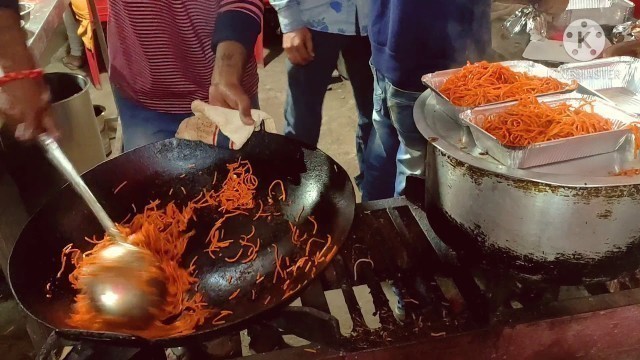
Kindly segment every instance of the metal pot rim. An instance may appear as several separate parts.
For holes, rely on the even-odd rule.
[[[81,74],[64,72],[47,72],[44,74],[44,78],[56,76],[65,76],[72,77],[78,79],[78,84],[82,89],[78,92],[70,96],[56,102],[53,102],[52,105],[54,105],[70,101],[80,96],[86,92],[89,91],[89,87],[91,83],[87,77]]]
[[[414,106],[413,112],[415,124],[420,132],[430,143],[441,151],[471,166],[487,171],[516,179],[532,181],[556,186],[579,187],[605,187],[639,185],[638,177],[614,176],[601,177],[576,175],[543,173],[529,170],[512,168],[476,157],[461,150],[446,140],[440,140],[440,135],[433,130],[426,122],[419,120],[424,117],[423,111],[432,93],[428,90],[419,96]]]

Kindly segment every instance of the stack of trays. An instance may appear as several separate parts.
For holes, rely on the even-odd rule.
[[[451,103],[448,98],[438,91],[449,77],[461,70],[460,68],[448,70],[441,71],[425,75],[421,78],[423,83],[436,94],[436,102],[439,108],[452,119],[459,121],[461,114],[473,108],[470,107],[458,106]],[[499,63],[514,71],[521,72],[540,77],[551,77],[566,82],[561,73],[540,64],[530,61],[506,61]],[[576,90],[577,83],[570,84],[565,90],[550,93],[540,94],[541,96],[568,93]],[[486,104],[487,105],[493,105],[508,102],[508,101]],[[460,124],[465,125],[461,121]]]
[[[556,71],[530,61],[512,61],[500,63],[516,71],[522,72],[541,77],[552,77],[571,84],[565,91],[537,95],[539,102],[553,106],[564,103],[578,107],[586,100],[591,102],[593,106],[592,111],[611,121],[614,130],[539,143],[523,147],[518,147],[502,145],[496,138],[482,129],[483,119],[502,112],[517,103],[512,101],[489,104],[474,108],[455,106],[438,89],[445,83],[447,79],[461,69],[448,70],[425,75],[422,79],[423,83],[432,90],[439,108],[458,124],[469,127],[477,146],[481,148],[504,165],[515,168],[528,168],[612,152],[617,150],[627,139],[633,136],[629,124],[640,121],[634,114],[640,114],[640,60],[632,58],[612,58],[585,63],[566,65]],[[573,92],[577,89],[578,83],[601,97],[590,97]]]
[[[587,62],[563,65],[559,69],[561,76],[565,79],[578,81],[582,85],[610,100],[620,108],[632,114],[640,115],[640,59],[629,57],[615,57]]]

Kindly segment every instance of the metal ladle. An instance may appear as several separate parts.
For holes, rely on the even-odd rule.
[[[87,265],[79,287],[83,293],[87,294],[95,310],[106,318],[108,322],[131,328],[145,328],[153,319],[153,313],[164,303],[166,292],[166,282],[157,260],[150,252],[130,244],[118,229],[76,171],[55,140],[46,134],[40,134],[38,141],[50,161],[64,176],[89,207],[114,243],[92,256],[99,256],[101,260],[92,265]]]

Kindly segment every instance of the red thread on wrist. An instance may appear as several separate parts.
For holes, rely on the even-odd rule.
[[[41,69],[35,69],[33,70],[29,70],[13,72],[4,74],[4,76],[0,77],[0,86],[4,85],[8,83],[16,80],[27,79],[34,79],[42,77],[45,72]]]

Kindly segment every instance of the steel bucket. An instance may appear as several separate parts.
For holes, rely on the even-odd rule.
[[[88,89],[90,82],[86,77],[77,74],[60,72],[58,73],[46,73],[43,78],[50,88],[52,107],[52,112],[61,135],[59,142],[62,149],[69,158],[78,172],[82,173],[94,167],[106,159],[98,126]]]

